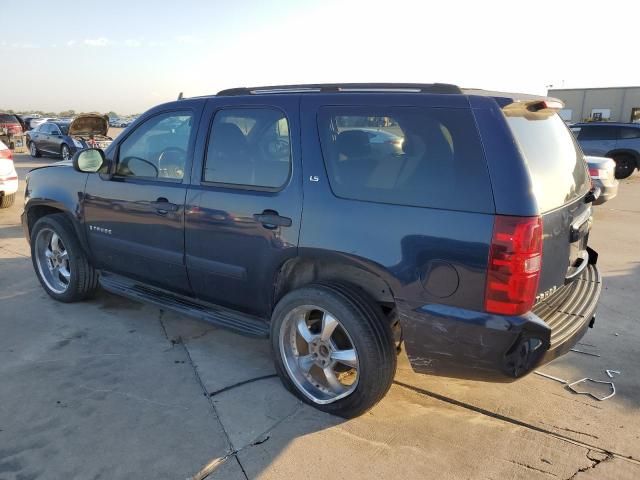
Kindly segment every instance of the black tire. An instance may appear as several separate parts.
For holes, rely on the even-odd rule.
[[[32,157],[39,158],[41,157],[41,152],[39,151],[35,142],[31,141],[29,144],[30,154]]]
[[[319,410],[346,418],[357,417],[371,408],[383,398],[391,386],[396,371],[397,357],[393,333],[389,322],[378,305],[367,294],[357,287],[340,283],[314,283],[288,293],[278,303],[273,312],[271,323],[271,340],[276,370],[286,388],[303,401]],[[290,377],[282,357],[280,335],[284,320],[290,311],[304,305],[314,305],[325,310],[335,317],[351,338],[357,353],[359,365],[357,386],[349,395],[329,403],[320,403],[316,402],[303,393]]]
[[[615,179],[624,179],[628,177],[633,173],[637,166],[635,159],[631,155],[623,154],[613,156],[613,158],[616,163],[615,172]]]
[[[56,300],[67,303],[80,301],[93,295],[98,288],[98,273],[89,262],[87,257],[78,240],[70,219],[62,213],[45,216],[37,220],[31,231],[31,254],[33,266],[37,276],[45,291]],[[49,229],[56,233],[62,241],[68,254],[70,277],[67,289],[61,293],[54,292],[44,280],[39,270],[36,258],[36,239],[39,232],[44,229]]]
[[[14,204],[15,198],[15,192],[14,194],[4,195],[0,197],[0,208],[6,208],[10,207]]]

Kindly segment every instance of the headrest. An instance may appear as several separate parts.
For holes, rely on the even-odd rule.
[[[369,137],[367,133],[360,130],[349,130],[341,132],[337,137],[336,144],[339,153],[343,154],[348,157],[358,157],[370,154],[371,148]]]
[[[232,154],[246,151],[247,145],[247,141],[245,136],[237,125],[230,123],[220,123],[215,126],[213,133],[214,146],[217,153],[226,154]]]

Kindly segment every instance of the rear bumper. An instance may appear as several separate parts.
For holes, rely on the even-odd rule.
[[[509,382],[526,375],[540,365],[550,361],[571,349],[593,324],[597,304],[602,288],[601,276],[595,264],[590,264],[574,281],[561,287],[550,297],[537,303],[531,312],[521,316],[503,316],[440,305],[426,305],[416,309],[407,309],[408,305],[400,304],[399,311],[406,351],[415,372],[481,380]]]
[[[594,201],[594,205],[599,205],[604,203],[607,201],[613,199],[617,195],[618,191],[619,182],[614,179],[604,182],[601,180],[594,180],[594,184],[598,186],[601,190],[600,196]]]

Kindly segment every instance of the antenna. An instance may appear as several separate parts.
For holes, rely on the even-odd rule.
[[[182,100],[184,97],[183,92],[180,92],[178,96],[177,100]]]

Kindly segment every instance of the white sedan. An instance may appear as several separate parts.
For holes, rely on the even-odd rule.
[[[9,208],[14,202],[16,193],[18,189],[18,177],[14,165],[12,151],[0,140],[0,208]]]

